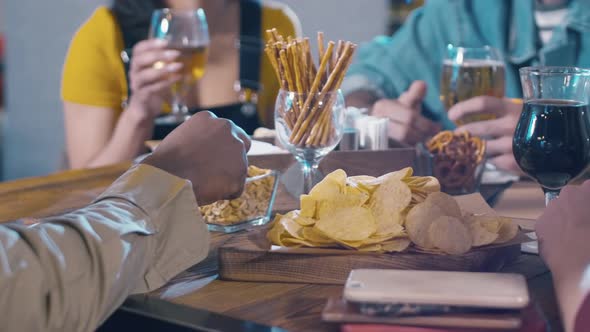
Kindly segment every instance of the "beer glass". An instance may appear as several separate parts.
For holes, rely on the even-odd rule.
[[[491,47],[487,46],[476,48],[458,47],[448,44],[444,61],[443,59],[442,73],[440,85],[440,97],[447,111],[453,106],[458,103],[474,97],[484,95],[498,97],[504,97],[505,89],[505,66],[499,51]],[[472,114],[464,117],[455,124],[459,126],[471,122],[494,119],[496,117],[492,114]]]
[[[207,20],[203,9],[191,10],[177,10],[165,8],[154,11],[151,24],[149,37],[163,39],[169,42],[168,47],[181,53],[179,60],[183,65],[182,80],[172,86],[172,100],[171,104],[172,110],[171,114],[165,117],[158,118],[158,121],[165,123],[180,123],[191,117],[185,101],[186,96],[192,84],[193,84],[203,76],[207,60],[208,47],[210,42],[209,37]],[[166,63],[158,62],[153,65],[159,67],[163,67]]]

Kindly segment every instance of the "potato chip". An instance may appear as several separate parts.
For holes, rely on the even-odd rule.
[[[317,220],[312,218],[304,217],[300,215],[297,217],[293,219],[300,225],[303,226],[313,226]]]
[[[382,252],[382,246],[379,244],[370,244],[372,245],[363,246],[355,249],[359,250],[357,251],[366,252]]]
[[[442,215],[449,216],[459,219],[463,218],[462,217],[461,209],[455,199],[451,196],[447,194],[440,192],[434,192],[429,194],[425,201],[435,205],[439,207],[443,211]]]
[[[300,215],[303,217],[312,218],[316,218],[317,200],[315,199],[310,195],[301,195],[300,200]]]
[[[317,243],[304,239],[291,238],[283,239],[283,244],[284,242],[285,246],[294,247],[303,247],[301,246],[310,247],[324,247],[329,246],[329,245]]]
[[[370,195],[367,191],[360,188],[356,186],[350,185],[347,184],[345,188],[345,195],[347,196],[347,200],[351,201],[351,205],[352,204],[356,206],[361,206],[366,203],[369,199]]]
[[[400,252],[404,251],[410,246],[411,242],[408,238],[398,238],[390,240],[381,243],[381,247],[384,252]]]
[[[413,169],[410,167],[406,167],[406,168],[393,172],[388,173],[381,176],[377,179],[381,179],[383,183],[384,181],[392,179],[396,179],[401,181],[408,178],[412,177],[413,173]]]
[[[459,219],[447,216],[442,216],[432,222],[429,229],[429,235],[433,245],[448,254],[457,255],[464,254],[470,250],[472,246],[472,237],[470,232],[466,225]]]
[[[420,246],[421,247],[429,249],[435,247],[430,238],[429,231],[431,223],[439,217],[444,215],[444,211],[439,207],[431,202],[425,200],[425,202],[418,204],[411,209],[408,214],[405,221],[406,230],[411,241]]]
[[[378,224],[380,224],[378,227],[380,234],[390,227],[391,223],[395,221],[401,224],[403,222],[399,217],[399,213],[405,209],[411,203],[411,191],[407,185],[401,181],[393,177],[392,177],[381,184],[373,194],[368,204],[374,214]]]
[[[376,235],[387,236],[392,235],[392,236],[404,233],[404,228],[402,225],[404,222],[401,214],[402,213],[398,212],[393,214],[391,218],[389,219],[376,220],[377,228]]]
[[[468,227],[472,236],[472,246],[476,247],[488,245],[494,242],[498,238],[498,234],[490,231],[484,227],[478,221],[474,221],[467,224]]]
[[[313,187],[309,194],[311,196],[318,201],[323,200],[328,200],[338,194],[343,193],[345,188],[346,182],[346,173],[340,169],[329,174],[321,181]]]
[[[336,210],[331,214],[319,219],[316,223],[314,227],[328,237],[338,241],[360,241],[369,237],[375,232],[377,228],[373,214],[369,209],[361,207],[353,207]]]
[[[512,219],[504,217],[499,217],[500,225],[501,225],[498,233],[498,237],[494,243],[504,243],[509,241],[513,239],[518,233],[518,224],[514,223]]]
[[[267,237],[271,243],[281,246],[285,246],[285,245],[282,241],[281,237],[285,230],[283,226],[279,221],[283,216],[279,214],[277,214],[271,228],[267,234]]]
[[[347,179],[347,184],[350,185],[354,186],[362,190],[368,194],[372,194],[377,187],[378,187],[379,183],[377,183],[377,178],[370,176],[352,176]]]
[[[467,224],[476,223],[483,227],[489,232],[493,233],[498,234],[500,230],[501,224],[500,218],[496,216],[484,215],[478,215],[468,214],[463,217],[463,221]]]
[[[303,226],[302,226],[294,220],[299,216],[295,215],[290,216],[286,215],[279,220],[279,223],[281,223],[283,227],[291,237],[299,239],[303,239]]]
[[[316,244],[327,245],[335,244],[335,241],[327,237],[320,232],[314,227],[305,227],[303,230],[303,234],[305,239]]]

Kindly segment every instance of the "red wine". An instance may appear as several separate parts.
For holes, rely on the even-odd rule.
[[[588,104],[574,101],[545,99],[526,101],[513,140],[513,150],[516,161],[524,172],[539,182],[544,189],[555,190],[564,186],[571,180],[583,172],[590,162],[590,110]]]

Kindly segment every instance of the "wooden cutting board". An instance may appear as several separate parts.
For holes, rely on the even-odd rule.
[[[277,250],[271,250],[271,244],[265,237],[267,229],[259,229],[235,236],[232,240],[219,249],[219,277],[224,280],[268,282],[310,283],[317,284],[344,284],[350,270],[364,268],[433,270],[493,272],[498,271],[508,263],[520,256],[520,244],[523,240],[521,234],[510,243],[499,247],[482,248],[473,250],[464,255],[455,256],[417,252],[411,249],[403,253],[379,254],[340,249],[310,248],[281,248]]]

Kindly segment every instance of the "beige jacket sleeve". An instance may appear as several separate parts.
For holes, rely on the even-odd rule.
[[[171,278],[206,257],[209,244],[208,231],[198,211],[190,182],[181,179],[147,165],[132,167],[90,206],[68,214],[46,219],[42,223],[29,227],[13,224],[0,226],[0,331],[92,331],[120,305],[129,294],[152,290],[160,287]]]

